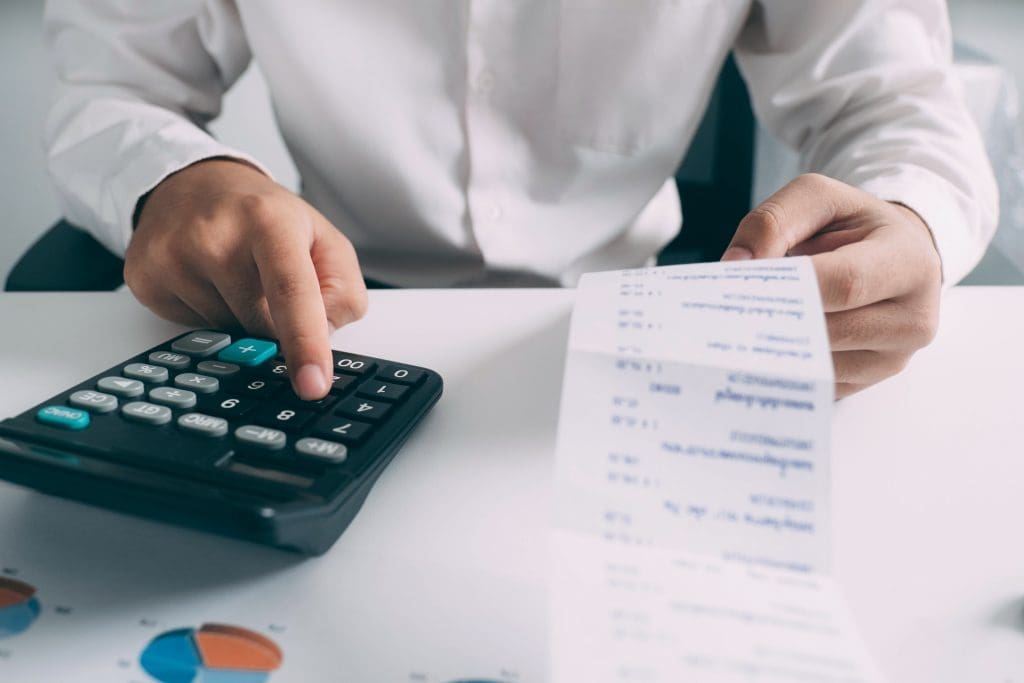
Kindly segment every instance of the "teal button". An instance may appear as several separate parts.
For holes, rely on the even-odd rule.
[[[246,338],[237,341],[220,352],[217,357],[221,361],[250,367],[259,365],[276,356],[278,352],[278,347],[276,343],[264,340]]]
[[[82,430],[89,426],[90,422],[90,416],[86,411],[62,406],[49,406],[41,409],[37,412],[36,419],[41,423],[69,430]]]

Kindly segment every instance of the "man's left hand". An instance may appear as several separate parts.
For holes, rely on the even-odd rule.
[[[752,211],[740,224],[722,260],[810,255],[814,264],[825,311],[834,364],[837,400],[901,372],[915,352],[932,341],[937,329],[942,278],[940,260],[927,225],[916,213],[901,205],[887,202],[836,180],[814,174],[800,176]]]

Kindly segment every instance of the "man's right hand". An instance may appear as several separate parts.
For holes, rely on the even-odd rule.
[[[322,398],[329,391],[333,367],[329,336],[333,330],[362,317],[367,307],[366,290],[354,249],[349,241],[314,208],[251,166],[237,161],[216,159],[198,162],[166,178],[149,194],[125,257],[125,281],[138,300],[162,317],[188,325],[233,330],[243,328],[256,335],[279,338],[296,393],[307,401]]]

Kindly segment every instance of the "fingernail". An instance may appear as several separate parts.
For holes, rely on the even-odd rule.
[[[723,261],[730,261],[751,260],[753,256],[752,252],[745,247],[738,246],[734,246],[727,249],[724,253],[721,259]]]
[[[327,381],[320,367],[314,364],[306,364],[299,369],[295,376],[295,388],[298,395],[305,400],[317,400],[325,396],[328,390]]]

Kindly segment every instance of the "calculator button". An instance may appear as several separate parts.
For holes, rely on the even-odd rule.
[[[165,351],[157,351],[149,354],[148,359],[149,363],[177,370],[187,369],[191,365],[191,360],[187,355]]]
[[[90,425],[90,414],[83,410],[61,406],[48,406],[36,412],[36,420],[41,423],[60,428],[75,431],[84,429]]]
[[[149,383],[154,383],[158,384],[166,382],[169,376],[167,368],[160,366],[138,363],[131,363],[122,369],[122,374],[126,377],[140,380]]]
[[[124,405],[121,412],[126,419],[153,425],[163,425],[170,421],[172,414],[169,408],[146,402],[136,401]]]
[[[122,377],[108,376],[100,379],[97,383],[97,389],[123,398],[135,398],[145,394],[145,388],[143,383],[137,380]]]
[[[372,372],[376,364],[371,360],[367,358],[350,354],[346,354],[334,352],[334,369],[340,372],[357,375],[363,375]]]
[[[278,450],[283,448],[286,444],[287,438],[284,432],[276,429],[253,425],[243,425],[235,430],[235,437],[241,443],[261,449],[272,450]]]
[[[87,390],[73,392],[67,401],[72,405],[81,408],[93,413],[108,413],[116,410],[118,403],[117,398],[110,394]]]
[[[210,356],[229,345],[231,341],[230,336],[224,333],[203,330],[191,333],[173,342],[170,347],[174,351],[195,357],[205,358]]]
[[[253,422],[291,432],[299,430],[313,418],[315,414],[311,411],[283,408],[281,406],[267,405],[250,418]]]
[[[393,364],[389,364],[384,366],[377,374],[379,379],[407,384],[415,384],[419,382],[425,374],[425,370]]]
[[[389,411],[390,406],[386,403],[367,400],[357,397],[351,397],[340,402],[336,411],[337,414],[359,418],[373,421],[381,418]]]
[[[237,364],[206,360],[199,363],[196,368],[198,372],[211,376],[222,377],[227,377],[235,375],[241,370]]]
[[[313,431],[319,435],[329,439],[342,441],[346,443],[355,443],[362,439],[371,428],[369,424],[332,416],[321,420],[314,425]]]
[[[228,431],[228,421],[222,418],[198,413],[188,413],[180,416],[177,420],[177,424],[182,430],[210,437],[220,437],[226,435]]]
[[[228,418],[232,418],[240,416],[248,412],[256,406],[256,402],[250,398],[228,397],[219,396],[213,397],[204,402],[203,409],[211,413]]]
[[[150,391],[149,398],[152,402],[161,404],[180,409],[188,409],[194,407],[197,401],[197,397],[195,393],[189,390],[166,387],[159,387]]]
[[[264,366],[264,368],[266,373],[277,378],[284,379],[289,377],[287,365],[282,361],[274,361]]]
[[[218,355],[218,360],[243,366],[250,367],[260,365],[276,356],[278,352],[278,347],[276,343],[270,341],[248,338],[242,338],[221,351]]]
[[[266,398],[275,394],[284,384],[283,382],[266,379],[253,379],[235,386],[235,392],[243,394],[252,398]]]
[[[306,437],[298,441],[295,445],[295,451],[299,454],[310,457],[333,464],[339,464],[344,462],[347,456],[347,447],[342,444],[312,437]]]
[[[219,388],[219,380],[213,377],[192,373],[184,373],[176,376],[174,382],[177,387],[207,394],[216,392]]]
[[[324,412],[331,408],[338,399],[337,395],[329,394],[322,399],[310,401],[304,400],[297,396],[293,391],[290,390],[281,398],[291,406],[297,407],[304,410],[310,410],[318,412]]]
[[[356,391],[357,395],[387,401],[396,401],[402,398],[409,389],[409,387],[405,385],[394,383],[386,383],[375,380],[371,380],[362,384]]]
[[[344,393],[353,383],[358,381],[357,376],[341,373],[333,373],[331,392],[336,393]]]

